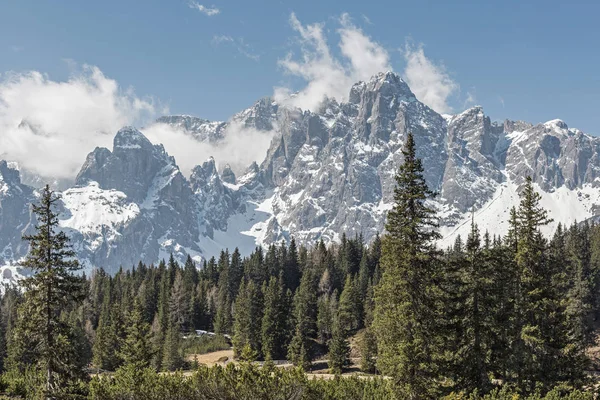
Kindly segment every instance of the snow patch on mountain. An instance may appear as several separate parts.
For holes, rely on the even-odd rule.
[[[493,198],[472,214],[468,212],[461,215],[459,222],[453,226],[441,226],[440,231],[443,237],[437,244],[442,248],[451,247],[459,234],[465,240],[470,231],[472,217],[482,233],[487,231],[491,234],[504,236],[508,232],[511,207],[518,208],[520,203],[519,192],[519,185],[509,180],[498,186]],[[600,202],[600,190],[587,183],[577,190],[571,190],[563,186],[551,192],[543,191],[537,183],[533,186],[541,196],[540,205],[548,211],[549,215],[554,221],[542,228],[542,233],[549,236],[554,233],[559,222],[564,226],[569,226],[574,223],[584,221],[593,216],[597,215],[597,209]]]
[[[61,199],[66,209],[60,216],[60,226],[66,228],[70,228],[83,233],[96,233],[101,231],[103,227],[115,228],[125,224],[139,215],[140,209],[138,205],[127,200],[127,196],[122,192],[115,190],[104,190],[100,188],[97,182],[91,181],[87,186],[69,189],[62,193]]]

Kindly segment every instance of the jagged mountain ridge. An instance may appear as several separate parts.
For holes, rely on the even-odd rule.
[[[393,73],[383,73],[353,85],[347,103],[326,99],[318,110],[311,112],[279,104],[268,98],[237,114],[228,122],[212,122],[189,116],[166,116],[157,121],[186,131],[198,140],[218,144],[228,133],[227,126],[235,124],[276,133],[264,161],[253,164],[239,179],[226,165],[219,173],[216,160],[210,159],[194,168],[189,179],[182,175],[174,159],[167,154],[161,145],[154,145],[136,128],[124,128],[116,134],[112,149],[98,148],[89,154],[73,186],[62,193],[61,225],[73,238],[77,252],[88,267],[103,267],[111,271],[122,265],[127,268],[138,261],[155,262],[173,253],[180,260],[190,255],[199,260],[216,254],[221,248],[238,246],[245,254],[255,247],[294,237],[309,245],[317,240],[338,241],[341,234],[362,234],[367,241],[383,229],[385,214],[392,204],[395,171],[402,161],[401,148],[408,131],[415,135],[418,156],[422,158],[428,184],[440,194],[436,202],[441,218],[442,245],[450,243],[457,234],[467,232],[471,210],[483,228],[502,235],[508,211],[518,200],[518,190],[526,175],[531,175],[542,193],[544,205],[552,210],[555,222],[570,223],[600,214],[600,140],[569,127],[559,119],[535,125],[519,121],[491,122],[480,107],[474,107],[454,116],[442,116],[419,101],[405,82]],[[11,191],[0,191],[0,248],[4,249],[1,262],[9,263],[25,253],[18,231],[32,225],[27,205],[34,197],[33,189],[19,182],[17,173],[4,164],[0,165],[1,182],[18,182]]]

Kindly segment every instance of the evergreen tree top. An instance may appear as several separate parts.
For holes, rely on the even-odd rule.
[[[414,250],[419,251],[431,246],[432,242],[442,236],[435,230],[438,226],[435,216],[435,210],[427,204],[427,200],[434,199],[437,194],[430,190],[423,175],[424,170],[421,161],[416,155],[414,136],[409,132],[402,152],[405,161],[400,167],[395,177],[396,185],[394,192],[394,206],[387,216],[386,230],[388,234],[404,243],[418,244],[419,249]]]

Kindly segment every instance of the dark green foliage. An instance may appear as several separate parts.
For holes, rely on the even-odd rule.
[[[287,297],[284,290],[284,282],[281,274],[279,280],[272,276],[268,284],[263,285],[263,289],[264,305],[261,332],[262,330],[262,353],[265,359],[277,360],[285,358],[287,351],[287,342],[290,335],[290,328],[288,318],[288,313],[290,309]]]
[[[137,368],[148,368],[152,359],[153,352],[150,339],[150,325],[144,321],[143,316],[142,309],[137,299],[134,302],[133,309],[127,314],[125,329],[125,336],[120,351],[120,357],[123,361],[123,365],[131,365]]]
[[[333,327],[332,337],[329,343],[329,366],[333,374],[341,374],[345,368],[349,365],[350,361],[349,359],[350,347],[346,337],[347,333],[343,326],[339,316],[335,320]]]
[[[404,161],[397,174],[393,209],[389,212],[386,227],[387,232],[382,241],[382,257],[381,266],[383,274],[375,293],[376,300],[374,325],[378,346],[378,368],[384,374],[392,376],[401,391],[409,398],[423,398],[432,396],[436,388],[435,362],[436,304],[436,295],[433,283],[437,273],[436,266],[434,240],[441,236],[435,231],[434,210],[427,205],[426,201],[434,197],[434,193],[429,190],[423,176],[423,168],[420,160],[416,156],[413,136],[409,134],[403,151]]]
[[[549,389],[558,381],[566,380],[571,381],[580,379],[573,370],[565,367],[579,359],[582,354],[569,351],[570,341],[565,335],[564,327],[566,315],[561,305],[560,290],[555,284],[558,270],[550,261],[547,249],[547,242],[539,229],[550,222],[547,213],[540,205],[541,196],[533,190],[532,178],[528,178],[521,196],[521,202],[515,218],[517,223],[515,263],[517,270],[517,284],[515,296],[515,353],[514,374],[510,377],[523,392],[532,392],[541,385],[544,389]],[[581,346],[578,352],[582,353]]]
[[[347,275],[342,293],[339,300],[339,316],[341,325],[345,327],[348,330],[356,330],[362,325],[363,319],[363,306],[362,302],[364,297],[362,295],[356,279],[354,279],[352,275]]]
[[[156,266],[140,263],[129,271],[122,268],[113,276],[95,270],[89,278],[73,279],[73,298],[56,306],[52,315],[56,324],[53,353],[59,361],[53,393],[57,398],[87,396],[86,366],[102,373],[90,386],[91,398],[218,398],[371,399],[410,398],[487,399],[532,398],[591,398],[573,389],[590,386],[583,372],[590,366],[584,352],[593,343],[600,316],[600,227],[590,223],[559,228],[550,242],[540,232],[548,218],[529,179],[524,184],[520,207],[511,211],[508,234],[503,238],[479,232],[474,218],[469,236],[459,237],[447,251],[436,250],[435,215],[427,200],[434,196],[423,180],[422,167],[415,155],[414,140],[409,136],[404,150],[405,161],[396,178],[395,205],[389,214],[386,234],[366,246],[361,237],[349,238],[342,234],[341,244],[326,246],[322,239],[311,248],[282,243],[258,249],[244,259],[237,249],[204,262],[199,271],[190,256],[181,266],[173,256]],[[0,390],[9,395],[32,397],[43,395],[46,376],[41,355],[45,337],[30,333],[34,323],[42,327],[40,302],[13,288],[7,288],[0,301],[0,367],[7,371],[0,379]],[[329,381],[307,379],[300,370],[281,370],[271,361],[286,358],[308,371],[314,359],[328,359],[331,371],[338,375],[348,366],[351,342],[359,344],[362,371],[387,375],[386,379],[337,378]],[[183,358],[193,359],[193,355],[230,348],[232,343],[240,365],[223,368],[201,368],[191,377],[169,372],[191,366]],[[220,332],[227,335],[195,334],[198,329]],[[261,366],[249,362],[266,360]]]
[[[175,277],[171,288],[168,303],[170,323],[180,327],[184,331],[192,330],[191,320],[192,306],[191,298],[192,294],[191,287],[184,282],[183,275],[178,268],[175,273]]]
[[[122,325],[117,304],[113,303],[111,278],[104,281],[105,287],[101,313],[97,329],[95,333],[95,339],[93,349],[93,363],[96,368],[102,370],[114,371],[120,366],[121,362],[120,354],[121,340],[120,331]]]
[[[245,363],[237,367],[231,364],[225,368],[219,367],[208,368],[202,367],[188,378],[178,374],[166,375],[158,375],[152,370],[137,370],[129,368],[120,369],[113,377],[94,378],[90,385],[90,399],[99,400],[120,400],[137,399],[156,400],[187,399],[191,400],[220,399],[302,400],[344,400],[348,399],[391,400],[396,399],[388,381],[381,379],[367,380],[355,378],[347,378],[331,380],[309,379],[298,369],[261,368],[253,364]]]
[[[242,281],[237,299],[235,305],[235,314],[233,342],[235,354],[239,356],[244,346],[248,345],[254,351],[260,354],[262,347],[262,337],[261,324],[263,311],[262,307],[262,295],[261,291],[251,279],[249,282]]]
[[[319,297],[317,309],[317,338],[321,343],[326,344],[331,339],[333,328],[334,319],[338,311],[338,293],[335,289],[331,295],[324,294]]]
[[[363,372],[370,373],[376,373],[376,367],[377,345],[375,337],[370,327],[364,330],[362,338],[360,345],[361,359],[360,367]]]
[[[288,251],[287,250],[284,266],[284,275],[286,288],[294,292],[299,285],[300,281],[301,274],[297,248],[296,243],[294,238],[292,238]]]
[[[294,297],[294,314],[296,323],[293,337],[288,349],[288,357],[295,365],[304,367],[305,369],[309,368],[314,355],[313,350],[313,340],[316,336],[317,302],[317,284],[315,274],[309,270],[305,270],[299,287]]]
[[[447,256],[443,288],[445,294],[442,312],[446,325],[442,329],[450,355],[448,362],[449,374],[454,381],[454,389],[470,392],[474,390],[485,392],[491,388],[490,373],[494,371],[491,361],[492,350],[497,344],[497,336],[494,330],[496,307],[502,303],[500,298],[494,296],[494,274],[495,270],[486,255],[486,251],[481,245],[481,237],[477,225],[472,221],[471,230],[464,245],[458,239],[452,250]]]
[[[42,191],[39,205],[31,206],[38,219],[35,234],[24,236],[24,240],[28,241],[30,246],[29,253],[22,263],[23,267],[32,271],[35,274],[20,281],[24,289],[23,303],[19,306],[16,327],[12,331],[12,343],[21,348],[22,352],[12,352],[13,360],[12,367],[22,371],[30,364],[34,364],[45,374],[45,393],[51,397],[58,389],[72,385],[76,380],[84,378],[85,374],[72,345],[73,340],[76,335],[68,321],[61,317],[61,312],[71,308],[83,300],[84,279],[74,274],[80,269],[78,261],[74,258],[75,252],[70,248],[68,238],[64,232],[58,230],[58,217],[53,208],[58,199],[47,185]]]
[[[183,366],[183,359],[180,347],[181,336],[179,326],[172,322],[171,322],[167,330],[163,344],[161,367],[163,371],[175,371]]]

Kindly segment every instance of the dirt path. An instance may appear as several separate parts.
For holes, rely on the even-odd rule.
[[[225,365],[231,363],[237,363],[233,358],[233,350],[231,349],[202,354],[192,354],[187,356],[186,359],[192,363],[195,359],[199,363],[211,367],[215,365]],[[313,363],[313,367],[311,371],[306,372],[306,376],[312,379],[333,379],[336,375],[330,374],[327,364],[327,360],[320,360]],[[369,378],[374,376],[371,375],[360,373],[358,367],[359,359],[351,359],[352,362],[349,370],[341,375],[345,377],[354,376],[361,378]],[[275,365],[279,368],[292,368],[294,364],[288,363],[279,363]],[[183,374],[191,374],[191,371],[187,371]]]
[[[186,359],[192,363],[195,359],[199,364],[203,364],[210,367],[216,365],[224,365],[228,363],[233,361],[233,349],[229,349],[203,354],[192,354],[187,356]]]

